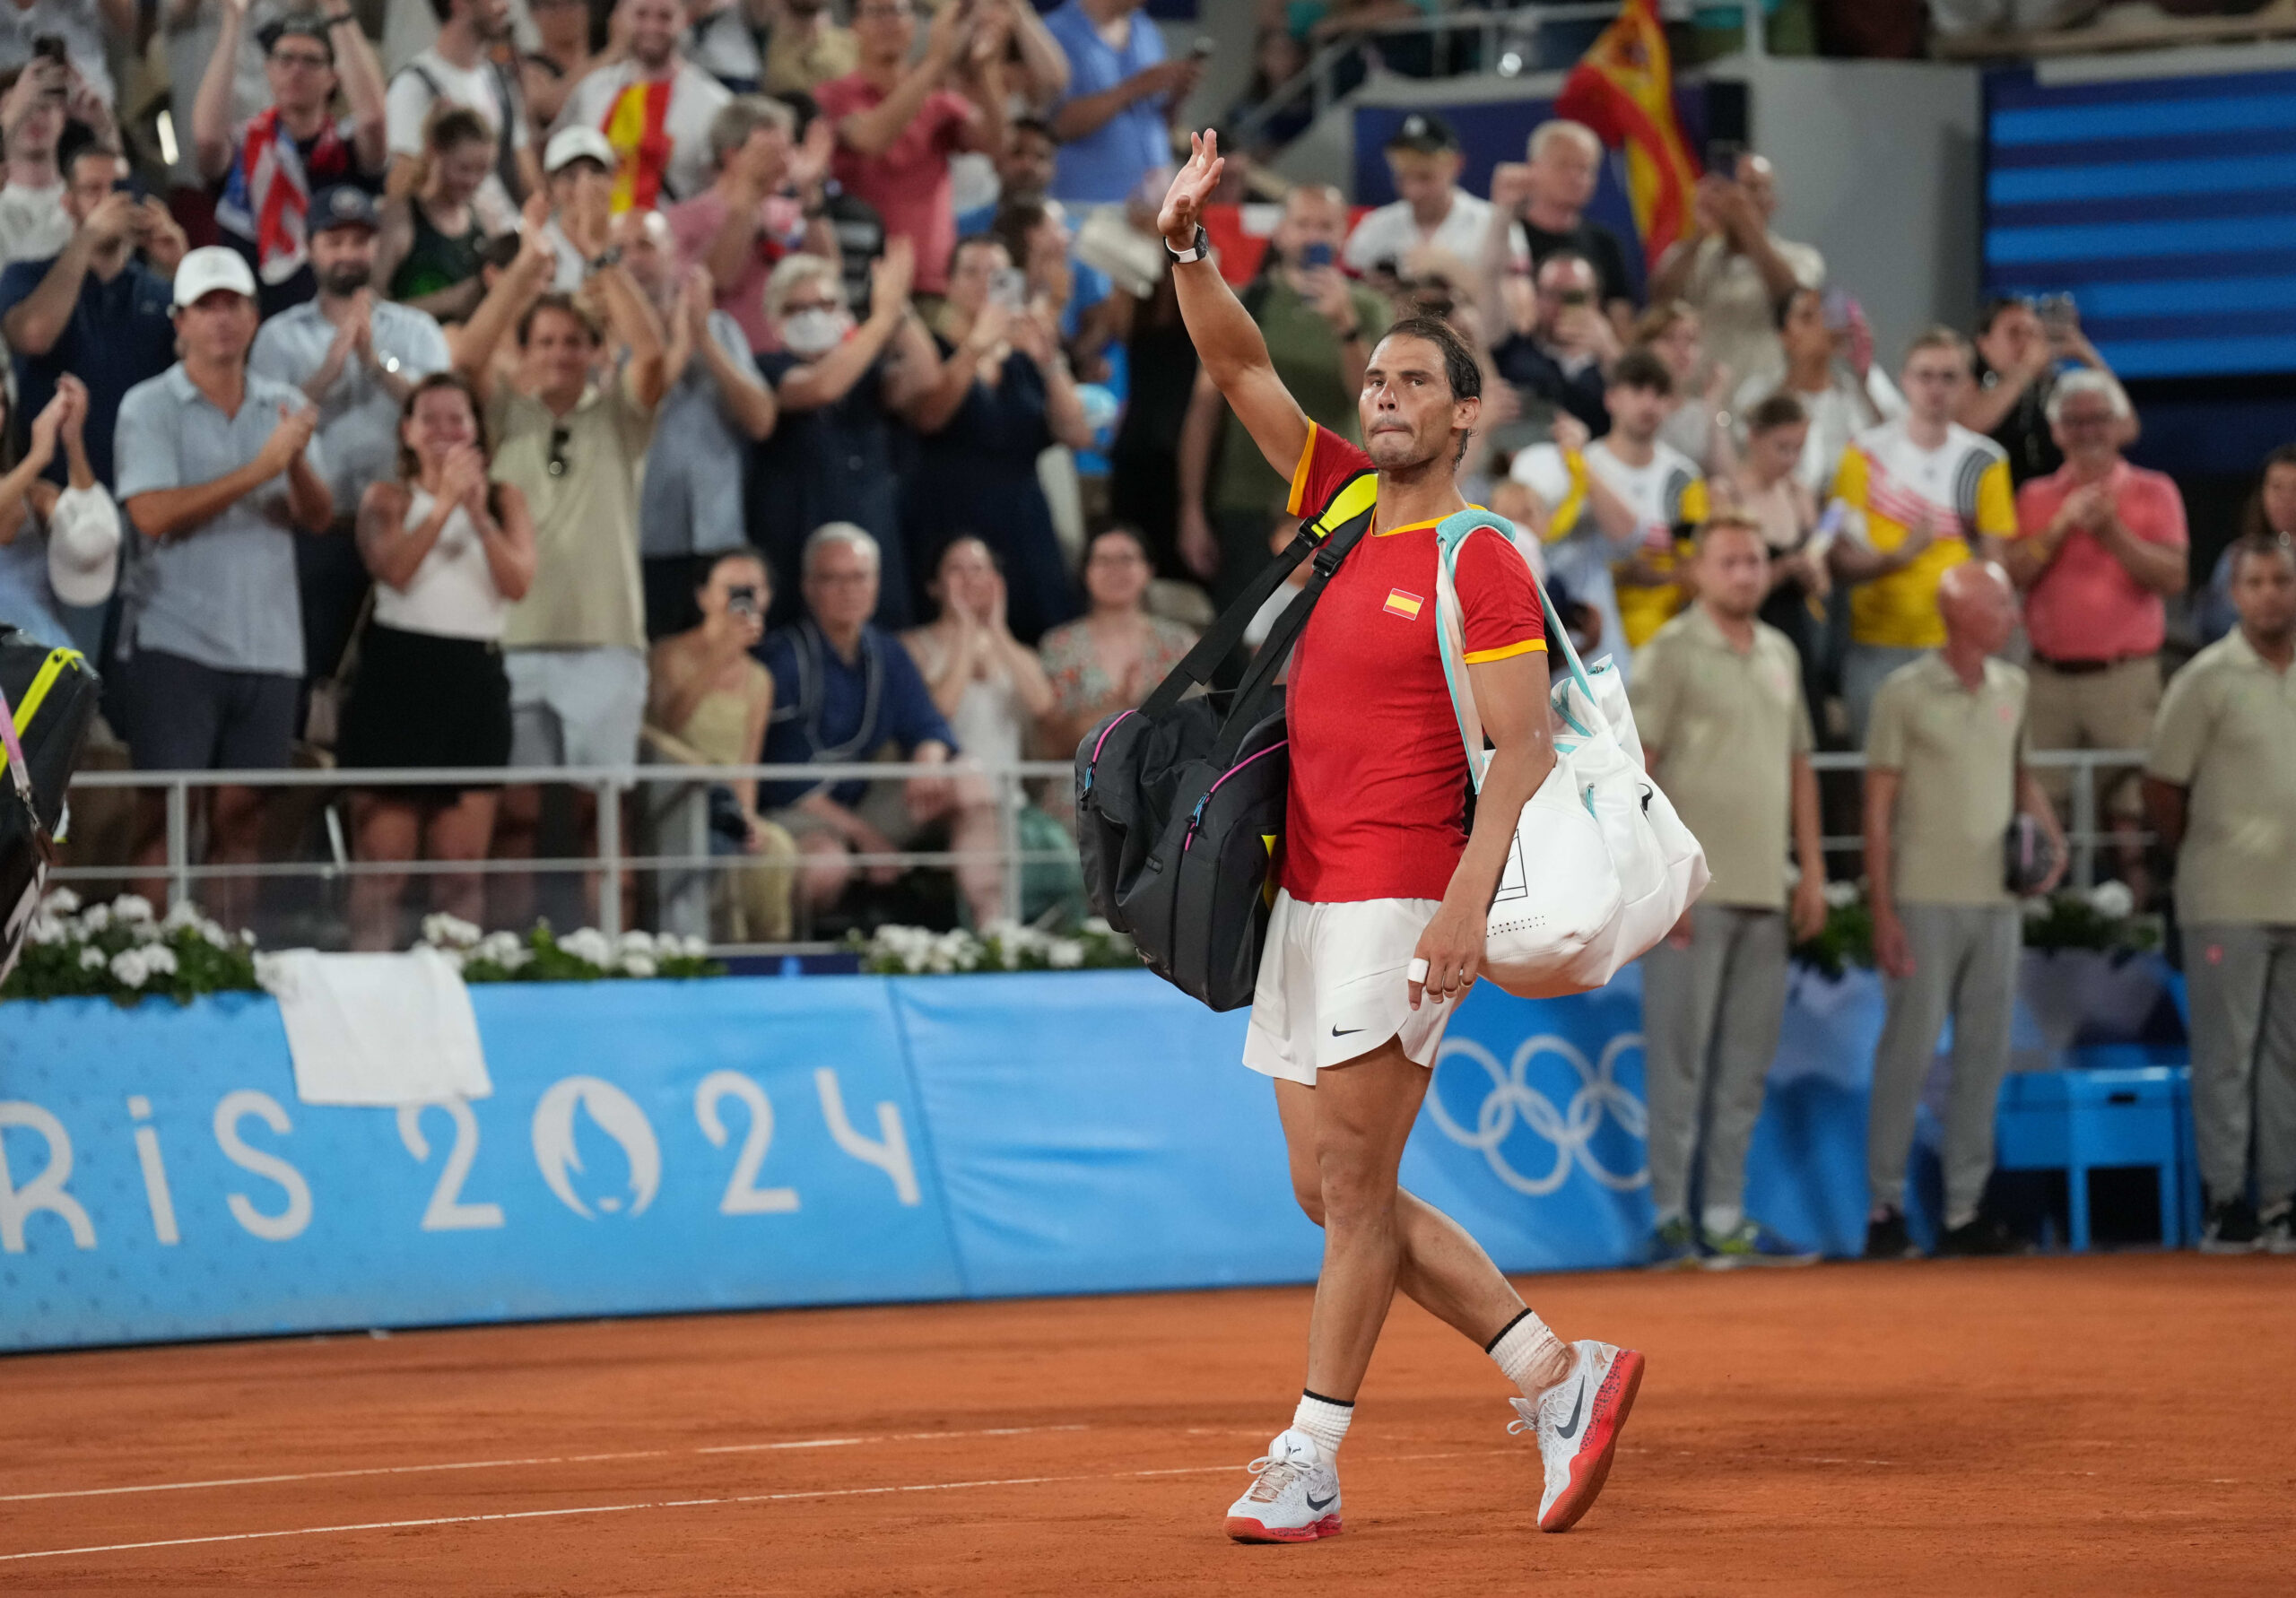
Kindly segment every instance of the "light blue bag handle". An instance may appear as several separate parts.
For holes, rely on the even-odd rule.
[[[1474,531],[1489,528],[1513,543],[1511,525],[1483,508],[1471,506],[1445,518],[1436,528],[1439,560],[1457,595],[1457,550]],[[1478,794],[1483,784],[1484,764],[1469,734],[1464,705],[1472,700],[1461,667],[1442,645],[1445,636],[1438,615],[1439,652],[1463,742],[1467,748],[1470,773]],[[1570,682],[1575,683],[1590,708],[1596,703],[1593,686],[1544,586],[1533,571],[1532,579],[1539,599],[1543,618],[1553,620],[1548,634],[1559,639]],[[1581,736],[1592,736],[1592,730],[1581,724],[1570,708],[1568,696],[1559,685],[1554,691],[1556,709]]]

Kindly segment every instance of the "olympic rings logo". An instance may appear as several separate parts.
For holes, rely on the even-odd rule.
[[[1533,1197],[1552,1194],[1564,1185],[1575,1159],[1596,1182],[1616,1193],[1644,1188],[1650,1179],[1646,1154],[1640,1168],[1628,1174],[1607,1169],[1593,1154],[1589,1147],[1607,1112],[1628,1135],[1647,1141],[1648,1125],[1644,1104],[1615,1080],[1620,1055],[1644,1044],[1640,1032],[1614,1035],[1592,1065],[1579,1049],[1563,1038],[1544,1034],[1523,1041],[1504,1070],[1490,1049],[1468,1038],[1446,1039],[1439,1051],[1426,1107],[1437,1125],[1454,1142],[1482,1152],[1496,1176],[1509,1188]],[[1455,1056],[1471,1059],[1489,1076],[1491,1086],[1470,1128],[1457,1124],[1447,1110],[1439,1085],[1442,1064]],[[1580,1083],[1563,1110],[1526,1081],[1529,1064],[1543,1054],[1558,1056],[1576,1071]],[[1527,1177],[1512,1168],[1503,1148],[1518,1122],[1555,1147],[1554,1165],[1542,1175]]]

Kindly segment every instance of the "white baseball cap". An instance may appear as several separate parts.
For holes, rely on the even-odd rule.
[[[587,158],[596,161],[611,174],[618,168],[618,159],[613,146],[599,130],[587,126],[572,126],[561,129],[552,136],[546,147],[543,164],[545,175],[554,174],[575,160]]]
[[[191,249],[181,259],[174,278],[173,304],[176,308],[189,307],[211,291],[227,290],[253,300],[257,293],[255,277],[244,257],[229,247],[209,246]]]
[[[117,560],[122,534],[118,511],[100,491],[67,491],[58,498],[47,539],[48,573],[57,596],[65,605],[86,606],[108,601],[117,586]]]

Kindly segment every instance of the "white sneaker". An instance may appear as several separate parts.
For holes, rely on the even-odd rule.
[[[1267,1454],[1248,1467],[1258,1480],[1229,1509],[1224,1529],[1231,1538],[1244,1542],[1303,1542],[1341,1533],[1340,1489],[1335,1469],[1314,1437],[1296,1429],[1288,1429],[1274,1437]]]
[[[1520,1418],[1507,1429],[1534,1434],[1540,1447],[1545,1477],[1538,1523],[1543,1532],[1562,1532],[1579,1521],[1600,1492],[1610,1470],[1616,1441],[1634,1402],[1646,1361],[1640,1352],[1584,1339],[1573,1345],[1577,1358],[1568,1378],[1544,1393],[1536,1403],[1518,1397],[1509,1400]]]

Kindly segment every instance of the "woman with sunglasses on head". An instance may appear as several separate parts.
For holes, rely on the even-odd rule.
[[[487,432],[481,405],[467,378],[442,372],[418,382],[402,410],[399,480],[372,484],[362,498],[357,522],[358,550],[375,581],[373,611],[360,640],[358,670],[344,714],[338,756],[344,769],[500,767],[509,764],[511,739],[509,689],[500,647],[506,612],[532,584],[536,566],[535,534],[524,494],[513,485],[491,482]],[[488,855],[499,795],[494,787],[387,787],[357,793],[352,800],[356,854],[362,863],[415,860],[477,861]],[[373,950],[397,946],[406,873],[385,872],[353,876],[351,920],[354,945]],[[483,879],[471,873],[437,875],[430,893],[432,907],[475,923],[483,918]]]

